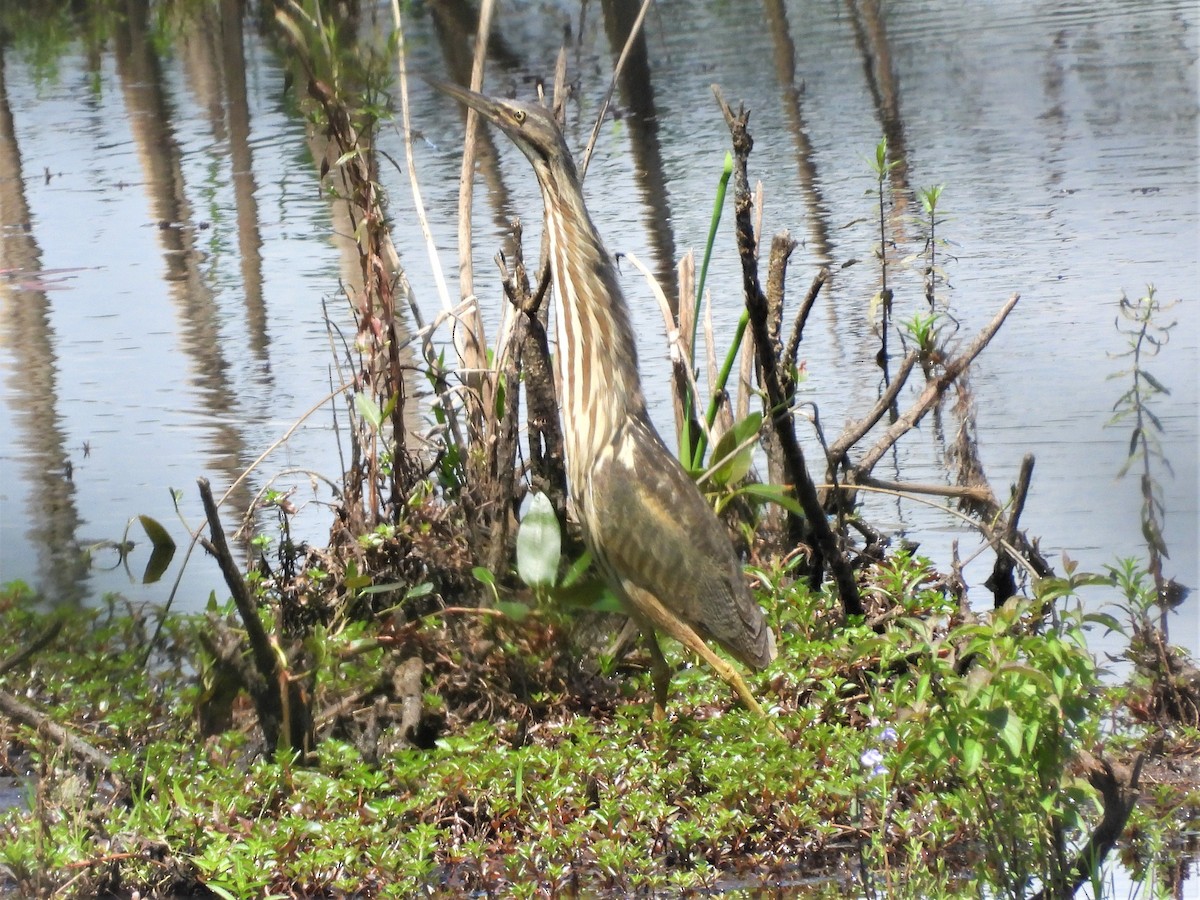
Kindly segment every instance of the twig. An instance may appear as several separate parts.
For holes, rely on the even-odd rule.
[[[828,448],[827,457],[831,479],[841,466],[849,449],[871,430],[884,415],[892,408],[899,393],[919,358],[915,351],[908,354],[902,361],[897,373],[871,410],[861,419],[848,425],[841,435]]]
[[[788,261],[797,244],[786,230],[775,235],[772,242],[768,266],[768,276],[765,294],[767,303],[769,331],[774,345],[772,349],[776,356],[780,354],[782,315]]]
[[[0,712],[14,721],[32,728],[40,735],[44,735],[72,754],[88,764],[112,777],[113,759],[85,740],[51,719],[48,715],[25,703],[6,691],[0,690]]]
[[[1020,294],[1013,294],[992,320],[963,352],[948,363],[938,377],[929,381],[925,389],[915,402],[888,429],[878,442],[850,469],[851,479],[857,481],[867,476],[878,461],[902,436],[918,424],[922,418],[987,345],[994,336],[1019,299]]]
[[[823,266],[816,275],[797,313],[793,326],[792,332],[784,352],[784,360],[791,365],[795,366],[805,324],[822,288],[830,277],[830,270]]]
[[[719,376],[716,355],[716,344],[712,316],[712,296],[710,291],[706,289],[704,299],[704,318],[703,323],[706,353],[707,377],[710,393],[710,401],[714,404],[709,408],[715,414],[712,420],[712,426],[706,433],[706,440],[711,442],[713,432],[720,434],[732,428],[734,423],[730,403],[728,390]]]
[[[669,351],[673,372],[673,378],[677,384],[681,381],[690,387],[693,396],[700,397],[699,389],[694,377],[694,370],[683,335],[682,329],[675,327],[674,319],[669,302],[657,280],[635,254],[625,253],[621,257],[626,259],[644,276],[659,304],[664,320]],[[702,416],[695,427],[704,429],[705,438],[710,441],[712,437]],[[677,402],[681,392],[678,387],[676,393]],[[681,303],[680,309],[684,308]]]
[[[398,0],[392,0],[392,9],[398,44],[397,49],[400,90],[402,131],[406,162],[415,209],[429,257],[437,293],[444,311],[449,314],[452,308],[440,258],[429,225],[415,168],[407,80],[406,51],[399,4]],[[472,293],[463,298],[466,308],[465,327],[468,337],[466,341],[458,329],[453,330],[456,351],[464,368],[477,369],[485,368],[485,339],[477,303]],[[445,390],[445,377],[427,336],[424,342],[425,358],[433,373],[435,382],[451,432],[460,447],[466,447],[459,426],[458,417],[449,392]],[[407,291],[410,305],[419,317],[419,312],[411,291]],[[490,9],[492,3],[488,0],[484,5],[485,10]],[[464,219],[460,216],[460,228]]]
[[[793,368],[781,354],[781,327],[788,261],[797,244],[786,230],[775,235],[772,241],[768,264],[766,298],[767,331],[771,355],[779,361],[780,369],[779,379],[783,393],[789,404],[794,400],[796,384]],[[768,465],[769,481],[776,482],[790,480],[786,468],[784,453],[775,429],[764,432],[764,442]],[[761,202],[761,193],[757,202]]]
[[[227,543],[209,482],[206,478],[199,478],[198,485],[209,528],[210,538],[201,538],[201,543],[216,559],[247,632],[251,651],[258,674],[269,683],[276,677],[277,660],[253,599]]]
[[[972,500],[979,501],[988,499],[991,495],[990,491],[981,486],[950,485],[931,483],[895,482],[869,477],[856,484],[864,485],[900,493],[911,493]]]
[[[406,742],[411,744],[420,724],[423,713],[423,701],[422,681],[425,668],[423,660],[417,655],[403,661],[392,674],[395,694],[400,700],[401,712],[398,732]]]
[[[691,397],[695,397],[697,406],[699,397],[694,384],[694,370],[690,363],[690,351],[681,355],[684,365],[684,370],[673,368],[673,394],[677,436],[681,442],[685,434],[693,437],[700,435],[700,424],[691,413],[691,405],[688,401],[688,385],[691,384]],[[689,249],[677,264],[677,307],[678,313],[677,330],[681,336],[694,334],[693,323],[695,287],[695,259],[693,251]],[[682,456],[689,459],[694,453],[694,447],[683,448]],[[668,333],[677,326],[675,322],[668,322]]]
[[[566,113],[566,103],[568,99],[567,80],[567,57],[565,44],[560,49],[556,62],[552,96],[552,102],[554,117],[561,127],[565,125]]]
[[[1033,454],[1026,454],[1023,458],[1017,482],[1012,491],[1011,510],[1002,532],[1005,541],[1012,544],[1017,537],[1018,522],[1024,508],[1031,482],[1035,460]],[[993,592],[994,604],[997,609],[1016,592],[1016,583],[1013,574],[1013,560],[1007,553],[998,553],[991,575],[985,582],[985,586]],[[986,503],[995,499],[991,491],[987,490],[987,495],[977,502]]]
[[[751,395],[756,393],[753,382],[753,371],[756,354],[754,336],[752,331],[748,331],[744,334],[738,376],[738,389],[736,405],[736,419],[740,421],[745,419],[749,413]]]
[[[957,518],[980,533],[989,542],[1002,547],[1012,554],[1014,560],[1028,571],[1031,576],[1040,577],[1046,573],[1039,569],[1035,560],[1028,559],[1024,550],[994,535],[987,525],[963,512],[926,499],[922,496],[887,487],[878,487],[868,483],[856,484],[856,490],[877,493],[923,504],[939,511]],[[827,483],[817,486],[822,490],[831,490],[841,487],[835,484]],[[1018,532],[1018,540],[1022,537]]]
[[[208,480],[200,477],[198,483],[211,537],[200,542],[217,560],[245,628],[254,665],[254,678],[244,685],[251,697],[258,715],[266,746],[272,750],[280,745],[280,738],[285,734],[290,748],[299,752],[308,752],[312,740],[310,700],[300,683],[290,678],[281,651],[277,652],[262,623],[253,599],[228,546]]]
[[[512,226],[515,257],[511,271],[502,253],[498,255],[503,287],[510,302],[513,315],[505,317],[505,328],[500,349],[496,354],[498,367],[503,359],[506,367],[510,344],[516,348],[511,351],[519,367],[506,376],[511,400],[517,400],[517,385],[523,385],[525,394],[526,437],[529,454],[531,487],[548,495],[561,523],[566,519],[566,480],[563,442],[552,370],[549,342],[546,332],[546,317],[538,299],[531,294],[527,270],[524,264],[521,222],[517,219]],[[520,335],[517,344],[512,339],[513,335]],[[512,407],[514,422],[517,407]]]
[[[468,105],[466,113],[464,145],[460,167],[460,184],[458,210],[458,235],[460,295],[463,300],[474,294],[472,244],[472,229],[473,189],[477,139],[480,123],[478,111]],[[482,90],[484,70],[494,8],[494,0],[484,0],[480,7],[469,88],[477,92]]]
[[[608,89],[602,102],[579,168],[579,175],[581,180],[585,177],[603,122],[618,80],[634,44],[641,31],[645,17],[651,4],[651,0],[644,0],[638,14],[631,27],[625,44],[614,68]]]
[[[397,50],[400,91],[402,131],[407,166],[415,208],[429,255],[437,292],[443,307],[448,312],[451,308],[449,293],[426,214],[414,164],[411,124],[407,84],[406,49],[398,0],[392,0],[392,12],[398,40]]]

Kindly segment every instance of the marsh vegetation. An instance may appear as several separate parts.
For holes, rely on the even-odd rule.
[[[325,311],[330,385],[279,437],[281,448],[308,417],[333,414],[341,472],[304,473],[330,490],[322,539],[301,538],[302,491],[275,478],[270,446],[254,447],[253,464],[175,495],[200,498],[196,522],[144,515],[103,547],[148,580],[216,560],[223,586],[181,613],[111,595],[83,608],[14,580],[0,594],[0,764],[22,789],[0,826],[3,883],[17,894],[95,896],[515,896],[770,891],[797,896],[1181,896],[1195,853],[1200,743],[1200,673],[1170,631],[1188,592],[1172,567],[1173,474],[1162,407],[1172,386],[1157,367],[1172,345],[1174,306],[1154,289],[1113,299],[1127,355],[1111,364],[1111,405],[1140,503],[1127,510],[1143,540],[1092,572],[1044,547],[1022,522],[1037,482],[1030,453],[1010,484],[992,482],[982,456],[972,375],[1020,304],[1014,290],[967,317],[949,272],[962,267],[944,209],[954,187],[912,185],[883,12],[870,2],[849,7],[878,112],[878,134],[859,150],[863,195],[839,214],[868,223],[864,244],[849,250],[873,288],[855,299],[858,378],[872,387],[840,428],[806,389],[814,316],[829,305],[845,259],[817,214],[803,243],[771,222],[749,112],[719,88],[699,103],[727,131],[728,161],[710,175],[715,193],[707,246],[657,256],[657,272],[622,252],[661,314],[665,367],[645,367],[680,458],[722,518],[778,640],[778,661],[747,679],[770,724],[742,710],[720,679],[676,648],[670,716],[651,720],[648,658],[613,641],[625,618],[584,552],[567,490],[548,324],[554,311],[542,249],[513,221],[499,251],[473,232],[476,170],[497,190],[500,154],[484,130],[466,130],[456,210],[457,267],[436,262],[428,284],[411,276],[395,236],[413,232],[438,257],[415,146],[421,129],[405,17],[430,15],[438,24],[449,75],[466,84],[495,65],[518,74],[502,35],[531,26],[518,12],[458,6],[213,2],[32,7],[0,15],[0,47],[51,70],[67,47],[149,63],[198,23],[228,42],[227,77],[252,27],[280,61],[279,91],[308,123],[312,179],[332,205],[350,262],[338,295],[292,298]],[[638,4],[601,4],[615,56],[594,119],[609,123],[608,98],[634,123],[649,64]],[[938,562],[923,554],[920,533],[894,534],[877,519],[877,498],[934,508],[961,531]],[[583,88],[569,42],[539,87],[562,116]],[[162,227],[181,281],[197,280],[195,231],[177,206]],[[46,297],[36,247],[25,227],[5,239],[5,266]],[[737,313],[717,327],[706,275],[717,257],[737,272]],[[910,475],[898,450],[924,427],[938,435],[940,470]],[[799,147],[810,213],[823,205],[809,150]],[[389,167],[414,198],[401,217],[380,173]],[[4,181],[5,210],[19,209],[26,178]],[[496,257],[500,284],[473,271],[475,253]],[[380,151],[382,130],[396,129],[401,155]],[[1117,643],[1121,655],[1098,656],[1095,638]],[[245,321],[262,318],[248,282]],[[987,581],[965,574],[983,559]],[[510,74],[527,100],[536,87]]]

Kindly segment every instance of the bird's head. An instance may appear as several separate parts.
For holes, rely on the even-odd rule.
[[[522,151],[539,170],[544,166],[552,168],[570,160],[569,150],[550,110],[539,104],[490,97],[449,82],[430,79],[430,83],[436,88],[476,111],[483,117],[502,130]]]

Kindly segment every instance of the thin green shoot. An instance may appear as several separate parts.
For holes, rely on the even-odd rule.
[[[692,326],[688,349],[690,359],[694,359],[697,342],[697,333],[701,306],[709,266],[727,191],[727,186],[733,170],[732,154],[727,152],[717,188],[704,255],[702,260],[694,304]],[[683,418],[683,431],[680,443],[680,459],[686,464],[692,462],[691,448],[692,442],[690,423],[698,399],[689,390],[685,402],[685,414]],[[699,458],[703,457],[705,438],[702,433],[698,440]],[[739,332],[738,343],[745,326],[741,325]],[[714,418],[714,414],[708,418],[710,426]],[[698,465],[692,465],[693,470]]]

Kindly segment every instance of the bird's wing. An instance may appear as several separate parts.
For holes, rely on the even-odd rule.
[[[589,503],[593,513],[588,524],[594,546],[615,577],[652,593],[662,604],[703,634],[713,637],[745,664],[764,667],[774,655],[774,641],[761,610],[750,595],[726,530],[694,484],[646,421],[626,424],[609,452],[602,454],[591,476]]]

